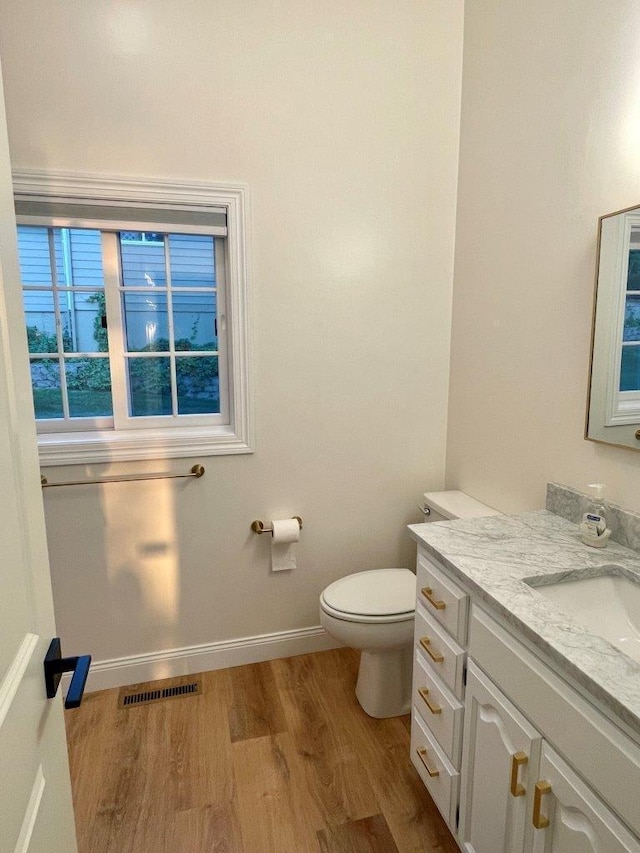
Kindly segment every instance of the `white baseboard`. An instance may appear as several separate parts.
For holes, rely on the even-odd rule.
[[[341,645],[331,638],[320,625],[313,627],[242,638],[113,659],[92,662],[86,688],[89,692],[170,677],[235,666],[336,648]],[[64,686],[65,694],[69,679],[67,675]]]

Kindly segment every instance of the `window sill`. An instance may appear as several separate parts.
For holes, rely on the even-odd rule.
[[[38,435],[39,464],[43,467],[50,466],[180,458],[196,456],[226,455],[252,453],[254,449],[248,438],[237,434],[230,426],[212,427],[190,427],[166,429],[65,433]]]

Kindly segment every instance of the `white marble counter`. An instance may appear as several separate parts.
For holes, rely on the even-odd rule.
[[[555,670],[606,707],[612,717],[621,720],[640,743],[640,664],[594,634],[523,581],[528,578],[546,576],[550,582],[577,572],[583,577],[597,576],[606,567],[615,566],[640,583],[640,554],[612,541],[605,549],[596,549],[582,544],[577,525],[545,510],[513,516],[497,516],[475,519],[411,525],[409,530],[418,543],[450,570],[452,576],[476,594],[519,632],[551,662]]]

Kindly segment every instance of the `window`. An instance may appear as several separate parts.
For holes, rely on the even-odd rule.
[[[35,176],[16,176],[15,184],[18,244],[33,393],[42,465],[251,451],[247,361],[247,323],[243,189],[191,185],[179,188],[158,184],[96,184],[87,179],[79,185],[59,178],[59,186],[43,189]]]

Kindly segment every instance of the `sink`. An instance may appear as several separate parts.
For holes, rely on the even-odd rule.
[[[635,660],[640,662],[640,584],[617,572],[603,574],[596,577],[580,578],[570,577],[555,583],[545,583],[545,577],[526,579],[526,583],[569,614],[593,633],[605,639]]]

